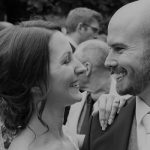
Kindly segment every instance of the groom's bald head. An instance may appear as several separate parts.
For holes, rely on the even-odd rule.
[[[150,29],[150,1],[146,0],[142,0],[144,1],[138,1],[131,3],[128,4],[119,9],[112,17],[109,24],[108,29],[107,43],[111,47],[108,55],[106,59],[105,64],[106,66],[111,68],[112,72],[116,77],[117,81],[117,85],[116,85],[118,93],[123,95],[124,94],[128,94],[135,95],[144,93],[148,88],[150,85]]]
[[[129,33],[134,32],[134,39],[137,35],[137,38],[139,35],[145,37],[149,36],[148,37],[149,39],[150,35],[150,1],[146,0],[142,0],[144,1],[138,1],[131,3],[128,4],[122,7],[114,14],[109,23],[108,30],[108,34],[112,32],[117,30],[117,32],[122,32],[123,30],[122,36]],[[111,38],[112,37],[108,36],[108,42],[110,37]],[[131,38],[133,38],[132,35]]]

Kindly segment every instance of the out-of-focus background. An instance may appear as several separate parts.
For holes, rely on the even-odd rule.
[[[42,19],[52,21],[57,23],[63,26],[65,21],[65,18],[69,11],[74,8],[79,7],[87,7],[95,10],[99,12],[103,15],[104,19],[103,20],[103,30],[106,34],[107,29],[107,25],[111,16],[112,16],[117,9],[126,4],[136,0],[0,0],[0,21],[6,21],[10,22],[14,24],[18,23],[21,21],[23,21],[31,19]]]

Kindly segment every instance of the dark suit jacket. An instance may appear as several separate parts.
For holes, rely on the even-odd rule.
[[[83,146],[81,150],[127,150],[128,148],[129,141],[131,128],[132,126],[133,119],[135,112],[135,97],[131,97],[128,101],[129,102],[126,106],[122,108],[119,114],[116,118],[114,122],[111,126],[107,127],[106,131],[102,131],[100,127],[98,114],[97,114],[91,118],[91,122],[89,128],[89,130],[85,138]]]

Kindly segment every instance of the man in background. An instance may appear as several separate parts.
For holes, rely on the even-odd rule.
[[[94,10],[88,8],[82,7],[78,7],[80,8],[76,8],[70,11],[66,19],[66,24],[67,34],[68,38],[71,43],[75,48],[81,43],[87,40],[96,38],[99,33],[100,29],[101,31],[102,15]]]
[[[79,7],[74,9],[69,12],[67,17],[66,20],[65,27],[66,25],[66,33],[69,41],[70,41],[73,51],[74,52],[79,44],[85,41],[90,39],[94,39],[98,37],[99,32],[101,29],[102,19],[103,21],[102,15],[94,10],[84,7]],[[65,111],[64,120],[64,124],[66,123],[68,114],[70,109],[70,107],[66,107]]]
[[[89,40],[84,42],[78,46],[74,54],[79,61],[85,66],[86,70],[86,72],[80,76],[80,89],[84,91],[82,101],[71,106],[71,107],[67,122],[67,126],[74,132],[80,134],[85,134],[87,131],[88,127],[88,123],[89,121],[94,108],[95,103],[99,98],[102,94],[107,94],[102,96],[100,101],[99,108],[101,108],[101,110],[105,110],[105,108],[107,112],[101,112],[100,115],[100,121],[103,131],[106,128],[108,123],[111,124],[113,121],[115,114],[114,112],[119,108],[123,106],[125,102],[126,99],[124,99],[120,97],[115,97],[111,95],[108,95],[110,89],[111,79],[109,69],[104,66],[104,63],[106,58],[108,54],[109,48],[105,42],[99,40],[93,39],[95,40]],[[100,129],[100,124],[99,127]]]

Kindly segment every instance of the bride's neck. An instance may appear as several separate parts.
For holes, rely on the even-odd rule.
[[[63,133],[62,128],[64,117],[64,113],[65,107],[61,107],[53,104],[53,106],[51,103],[51,106],[47,104],[46,104],[43,112],[41,118],[44,123],[46,126],[43,125],[43,124],[38,118],[36,114],[36,112],[34,115],[29,124],[29,127],[35,132],[37,137],[43,134],[44,132],[45,134],[45,136],[49,136],[51,137],[53,136],[55,138],[59,138],[63,137]]]

